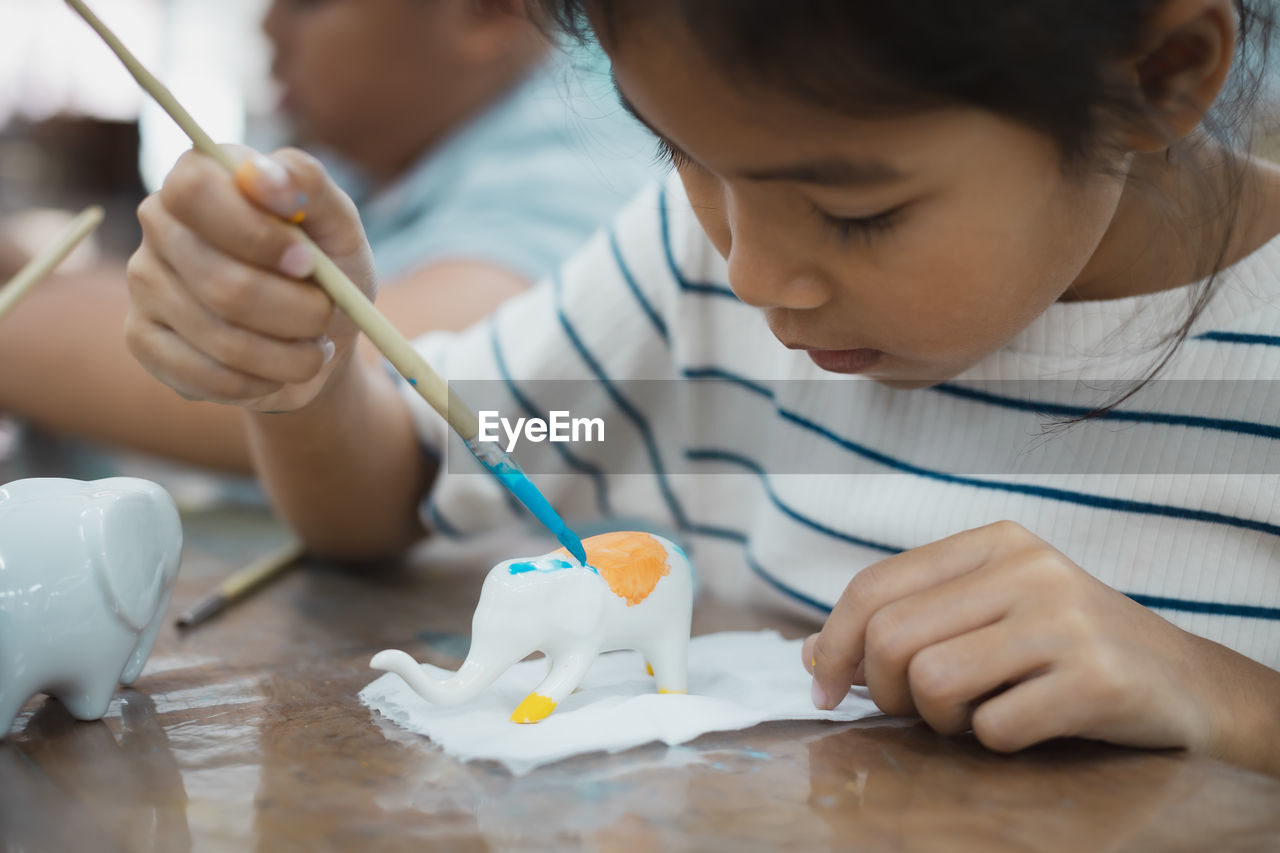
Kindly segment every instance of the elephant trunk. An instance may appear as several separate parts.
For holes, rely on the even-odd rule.
[[[442,680],[428,675],[417,661],[405,652],[397,650],[387,650],[376,654],[370,663],[371,668],[392,672],[402,678],[414,692],[432,703],[445,706],[456,705],[467,701],[494,682],[507,666],[494,663],[480,663],[473,653],[452,676]]]

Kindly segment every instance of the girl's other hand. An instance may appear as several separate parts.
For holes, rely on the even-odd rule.
[[[804,643],[804,664],[814,675],[814,704],[834,708],[853,684],[865,684],[877,705],[889,715],[919,715],[934,729],[946,735],[971,730],[987,748],[1012,752],[1053,737],[1077,736],[1141,747],[1182,747],[1257,766],[1271,766],[1278,757],[1263,758],[1257,741],[1275,743],[1276,724],[1267,708],[1277,694],[1280,674],[1229,650],[1180,629],[1088,574],[1066,557],[1015,523],[1002,522],[955,535],[892,557],[861,571],[848,585],[823,628]]]
[[[194,151],[183,155],[158,191],[143,201],[138,212],[144,239],[127,267],[132,309],[126,323],[126,344],[148,371],[187,398],[232,404],[256,411],[290,411],[306,406],[318,395],[338,367],[349,361],[357,332],[353,324],[309,278],[315,267],[315,254],[284,221],[296,221],[371,299],[376,289],[372,258],[355,206],[309,154],[287,148],[269,157],[244,149],[232,149],[242,163],[234,182],[216,162]]]

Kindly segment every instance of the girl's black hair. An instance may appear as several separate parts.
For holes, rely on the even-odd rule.
[[[535,0],[535,14],[580,40],[590,39],[589,10],[605,42],[613,41],[633,15],[664,15],[684,26],[709,59],[739,79],[783,89],[827,107],[858,115],[888,115],[956,105],[975,107],[1019,121],[1056,141],[1066,169],[1088,169],[1107,146],[1109,130],[1142,116],[1148,102],[1126,79],[1114,79],[1119,60],[1136,54],[1147,19],[1165,0]],[[1213,240],[1203,253],[1204,286],[1195,293],[1186,322],[1160,342],[1165,349],[1152,370],[1125,395],[1090,414],[1101,414],[1121,403],[1161,371],[1208,302],[1235,229],[1235,212],[1241,192],[1253,107],[1265,80],[1266,57],[1275,20],[1274,0],[1233,0],[1237,17],[1237,52],[1229,80],[1203,125],[1204,132],[1170,145],[1168,157],[1187,157],[1189,167],[1206,138],[1215,141],[1225,161],[1212,179],[1207,168],[1186,170],[1224,214]]]

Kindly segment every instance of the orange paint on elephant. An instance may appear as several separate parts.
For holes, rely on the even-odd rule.
[[[670,574],[665,547],[648,533],[623,531],[595,535],[583,541],[589,564],[597,570],[615,594],[625,599],[630,607],[640,603],[652,592],[660,578]],[[570,559],[568,554],[562,548],[560,552]]]

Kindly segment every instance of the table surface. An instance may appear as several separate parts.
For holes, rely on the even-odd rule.
[[[58,702],[39,697],[27,705],[0,747],[0,836],[6,851],[233,850],[565,849],[766,849],[781,846],[875,850],[1259,850],[1280,848],[1280,781],[1178,752],[1143,752],[1078,741],[1052,743],[1014,756],[992,755],[968,736],[944,738],[911,721],[769,723],[747,731],[713,734],[674,748],[655,743],[615,755],[585,755],[514,777],[495,763],[461,763],[362,707],[356,693],[375,676],[367,662],[378,649],[395,647],[442,666],[456,666],[483,575],[418,558],[397,570],[358,574],[307,562],[248,601],[185,636],[166,626],[143,674],[131,689],[120,689],[103,722],[76,723]],[[184,514],[185,560],[169,613],[177,614],[227,574],[283,541],[284,533],[263,511],[225,507]],[[769,627],[800,637],[808,627],[780,617],[702,600],[695,611],[694,633]]]

